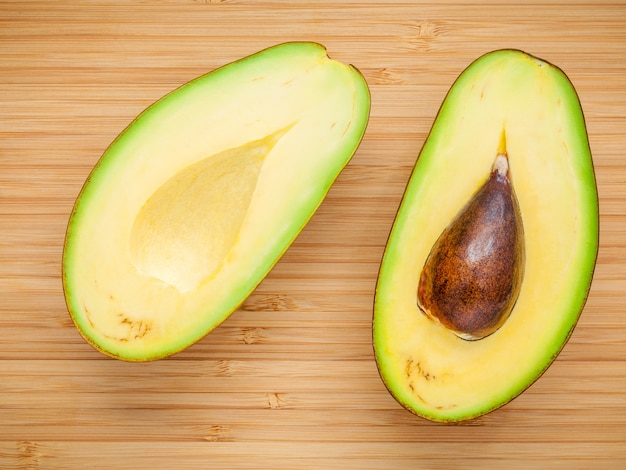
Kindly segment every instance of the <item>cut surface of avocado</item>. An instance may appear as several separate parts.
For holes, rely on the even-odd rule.
[[[302,42],[280,44],[225,66],[187,83],[150,106],[117,137],[100,159],[80,192],[69,220],[63,256],[63,282],[69,313],[84,338],[102,353],[128,361],[147,361],[169,356],[198,341],[233,313],[276,263],[308,221],[360,144],[368,120],[370,103],[368,86],[356,68],[330,58],[322,45]]]
[[[413,413],[433,421],[456,422],[481,416],[507,403],[531,385],[554,360],[570,336],[584,306],[592,280],[598,247],[598,203],[593,164],[582,110],[575,88],[558,67],[518,50],[498,50],[478,58],[459,76],[446,96],[412,172],[394,222],[382,260],[375,295],[373,337],[376,361],[383,383],[398,402]],[[492,333],[468,342],[447,325],[430,317],[419,308],[418,289],[421,274],[437,240],[482,185],[493,168],[499,142],[505,134],[507,161],[523,228],[524,251],[517,297],[509,314]],[[459,274],[459,284],[467,274]]]

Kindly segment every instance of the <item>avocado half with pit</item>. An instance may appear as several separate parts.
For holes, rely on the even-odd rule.
[[[265,50],[199,77],[157,101],[126,128],[104,153],[84,185],[69,220],[63,256],[63,281],[69,313],[85,339],[104,354],[128,361],[146,361],[168,356],[198,341],[232,314],[268,273],[315,212],[335,180],[355,152],[363,136],[369,116],[370,96],[366,82],[356,68],[329,58],[323,46],[313,43],[286,43]]]
[[[471,64],[456,80],[445,99],[413,169],[391,231],[380,268],[375,297],[373,332],[375,355],[381,379],[397,401],[412,412],[433,421],[452,422],[478,417],[507,403],[531,385],[554,360],[572,333],[586,300],[597,258],[599,217],[595,177],[582,109],[573,85],[558,67],[518,50],[500,50],[486,54]]]

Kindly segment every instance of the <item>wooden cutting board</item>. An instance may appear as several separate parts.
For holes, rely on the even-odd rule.
[[[0,0],[0,387],[0,468],[84,469],[88,468],[409,469],[492,468],[626,468],[626,152],[626,2],[614,0],[599,3],[568,0],[522,6],[504,1],[342,1],[163,0],[157,2]],[[600,195],[601,243],[593,287],[578,326],[559,358],[541,379],[508,406],[466,425],[448,426],[430,423],[405,411],[389,396],[377,374],[371,343],[372,304],[378,265],[405,183],[446,91],[460,72],[480,54],[502,47],[522,49],[561,66],[576,86],[585,111]],[[108,144],[143,108],[180,84],[217,67],[274,44],[291,40],[309,40],[324,43],[332,57],[356,65],[368,80],[372,94],[371,120],[363,143],[312,220],[280,262],[238,312],[198,344],[168,360],[132,365],[106,358],[83,341],[67,315],[60,279],[60,264],[65,226],[74,201],[86,176]]]

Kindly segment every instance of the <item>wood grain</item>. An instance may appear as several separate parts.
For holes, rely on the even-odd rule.
[[[620,1],[591,2],[571,0],[532,4],[497,1],[315,1],[214,1],[164,0],[156,2],[84,1],[0,1],[0,375],[0,467],[62,469],[105,468],[361,468],[626,468],[626,171],[626,2]],[[378,377],[371,346],[371,311],[378,264],[406,181],[443,97],[457,75],[477,56],[502,46],[522,49],[561,66],[576,86],[585,111],[600,195],[601,242],[593,286],[579,325],[557,361],[528,391],[501,410],[463,426],[441,426],[417,418],[395,404]],[[363,143],[306,229],[242,308],[200,343],[171,359],[147,364],[129,364],[104,358],[81,339],[66,313],[60,278],[60,261],[66,221],[84,179],[110,141],[146,106],[175,87],[207,71],[270,45],[291,40],[310,40],[324,43],[332,57],[358,66],[372,90],[372,117]]]

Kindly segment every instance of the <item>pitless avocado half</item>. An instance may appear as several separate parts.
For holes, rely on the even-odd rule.
[[[569,338],[587,298],[597,255],[599,223],[597,189],[582,110],[575,90],[565,74],[555,66],[517,50],[499,50],[480,57],[461,74],[448,93],[414,167],[392,229],[381,264],[375,298],[373,332],[375,355],[381,378],[397,401],[414,413],[434,421],[453,422],[480,416],[505,404],[532,384],[549,366]]]
[[[226,319],[258,285],[307,223],[358,146],[366,129],[371,100],[366,82],[356,68],[330,59],[322,45],[311,43],[285,43],[237,61],[186,84],[149,107],[106,150],[81,191],[69,221],[63,259],[63,282],[70,315],[86,340],[107,355],[132,362],[163,358],[192,345]]]

